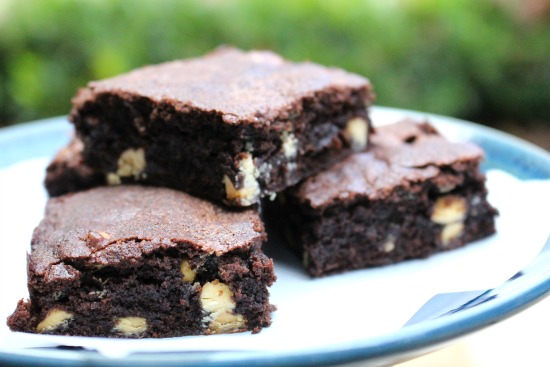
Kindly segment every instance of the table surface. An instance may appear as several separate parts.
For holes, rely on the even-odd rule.
[[[550,339],[547,334],[550,326],[550,296],[524,311],[510,318],[478,332],[465,337],[437,351],[394,366],[395,367],[507,367],[546,367],[550,366]]]

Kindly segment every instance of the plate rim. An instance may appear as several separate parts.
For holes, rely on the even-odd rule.
[[[424,350],[431,349],[510,317],[548,296],[550,292],[550,271],[542,279],[526,288],[507,296],[439,319],[435,319],[404,327],[396,331],[351,342],[343,342],[322,350],[312,347],[301,350],[264,352],[231,351],[227,352],[205,353],[183,352],[134,354],[121,359],[107,357],[94,352],[86,352],[71,350],[53,350],[49,349],[6,351],[0,347],[0,361],[11,363],[30,362],[45,365],[70,365],[91,364],[100,366],[116,364],[122,366],[146,365],[153,362],[167,366],[180,364],[184,361],[190,365],[224,366],[242,363],[267,366],[274,365],[322,365],[360,361],[379,363],[405,357],[410,354],[419,354]],[[537,164],[542,164],[545,172],[550,172],[550,153],[534,144],[504,132],[472,122],[451,117],[417,111],[389,107],[373,106],[372,113],[387,113],[407,116],[418,119],[428,119],[436,125],[447,124],[458,126],[484,138],[484,142],[495,144],[504,149],[512,149],[535,159]],[[0,128],[0,146],[7,142],[23,139],[30,134],[39,134],[53,130],[57,133],[67,133],[71,128],[65,115],[31,122]],[[0,169],[29,158],[4,157],[0,159]],[[549,175],[544,178],[550,179]]]

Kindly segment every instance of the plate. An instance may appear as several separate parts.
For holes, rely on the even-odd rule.
[[[509,317],[541,299],[550,292],[550,233],[544,212],[534,210],[534,202],[547,211],[550,205],[550,153],[508,134],[465,121],[413,111],[376,107],[371,111],[375,125],[390,123],[405,117],[430,120],[450,140],[475,142],[485,150],[487,157],[481,168],[488,173],[489,199],[502,212],[497,221],[497,235],[462,248],[427,258],[379,268],[361,270],[319,279],[311,279],[303,272],[298,261],[273,238],[266,248],[266,253],[274,258],[278,280],[271,290],[271,302],[278,305],[272,326],[255,335],[244,333],[228,335],[147,340],[116,340],[19,334],[0,329],[0,362],[6,364],[127,366],[154,365],[182,365],[221,366],[249,364],[254,365],[324,365],[357,362],[374,366],[393,364],[435,349],[457,338]],[[0,129],[0,226],[3,251],[0,318],[4,319],[15,307],[17,300],[25,295],[25,256],[32,230],[40,219],[46,197],[41,185],[45,163],[70,139],[71,127],[64,116]],[[522,195],[508,195],[514,190]]]

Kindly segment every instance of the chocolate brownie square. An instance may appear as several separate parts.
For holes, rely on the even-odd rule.
[[[233,212],[179,191],[134,185],[130,186],[102,187],[50,199],[47,204],[45,217],[34,232],[28,262],[28,285],[30,300],[20,300],[15,311],[8,319],[8,326],[14,331],[68,335],[139,338],[225,333],[250,330],[256,332],[271,323],[268,287],[275,281],[272,261],[263,254],[260,247],[266,236],[256,208]]]
[[[45,186],[50,196],[59,196],[69,192],[80,191],[105,184],[105,178],[103,174],[96,172],[82,161],[82,156],[83,144],[78,138],[73,138],[69,144],[58,152],[46,169]]]
[[[494,218],[497,212],[488,202],[484,176],[478,168],[484,154],[481,149],[471,144],[449,142],[428,123],[418,123],[408,120],[376,129],[368,152],[355,154],[288,190],[271,211],[277,212],[280,218],[291,218],[290,231],[294,244],[303,257],[304,266],[311,275],[320,276],[349,270],[389,264],[408,259],[423,258],[437,252],[453,249],[495,233]]]
[[[365,78],[334,68],[325,67],[309,62],[295,63],[284,60],[273,52],[261,51],[246,52],[233,48],[222,48],[202,57],[149,66],[109,79],[90,83],[74,97],[70,119],[84,144],[83,161],[95,172],[102,173],[107,184],[134,183],[170,187],[232,206],[248,206],[258,202],[261,197],[271,196],[357,151],[366,148],[370,126],[367,109],[373,98],[370,82]]]

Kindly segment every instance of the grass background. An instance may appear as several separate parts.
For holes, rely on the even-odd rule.
[[[70,99],[77,89],[89,81],[104,78],[147,64],[200,55],[221,44],[230,44],[246,49],[256,48],[273,50],[292,60],[311,60],[328,65],[336,65],[369,77],[375,86],[379,105],[413,109],[465,118],[512,131],[520,135],[530,134],[541,145],[550,147],[550,112],[550,25],[548,0],[507,0],[308,0],[302,1],[212,0],[202,1],[180,0],[88,0],[3,0],[0,5],[0,126],[46,117],[66,114],[70,108]]]

